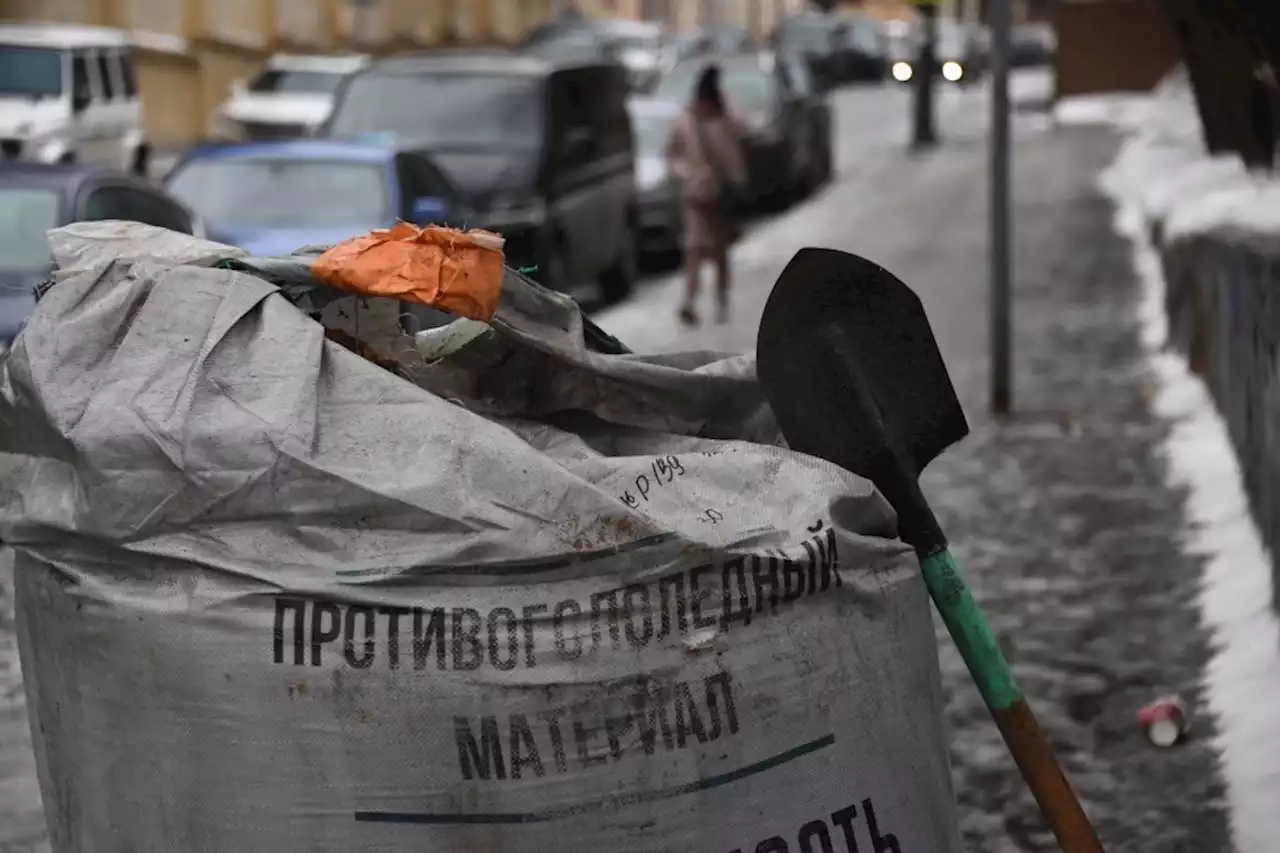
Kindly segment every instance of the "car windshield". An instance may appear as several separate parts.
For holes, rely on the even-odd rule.
[[[644,111],[632,111],[632,125],[638,155],[652,157],[662,156],[672,124],[677,114],[672,112]]]
[[[7,271],[28,272],[42,270],[51,263],[51,254],[46,232],[59,224],[60,196],[55,190],[42,187],[0,187],[0,267]]]
[[[320,94],[331,95],[336,91],[344,76],[342,73],[304,70],[267,69],[259,74],[248,84],[247,89],[253,93],[303,94]]]
[[[386,222],[391,213],[385,169],[383,165],[335,160],[298,160],[275,158],[217,157],[194,160],[178,168],[168,181],[167,189],[209,224],[272,227],[376,226]]]
[[[353,80],[335,111],[330,131],[335,136],[382,132],[400,135],[426,148],[440,150],[456,149],[523,150],[535,147],[541,142],[543,106],[541,78],[512,74],[425,73],[364,75]]]
[[[721,64],[721,86],[731,109],[742,111],[761,111],[771,107],[775,96],[772,80],[758,65],[753,62],[749,64],[739,63]],[[680,65],[664,78],[654,92],[655,98],[684,104],[690,100],[697,80],[705,66],[701,63],[692,62]]]
[[[0,94],[36,97],[58,97],[63,91],[62,55],[59,50],[0,45]]]

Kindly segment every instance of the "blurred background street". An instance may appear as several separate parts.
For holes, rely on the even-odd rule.
[[[942,3],[934,67],[925,64],[915,6],[883,0],[819,9],[789,0],[584,3],[580,9],[549,2],[126,0],[0,0],[0,214],[0,347],[11,341],[35,303],[31,288],[50,272],[44,230],[77,220],[132,219],[192,233],[261,255],[278,255],[404,221],[488,228],[504,234],[509,265],[580,300],[600,326],[634,351],[752,351],[766,297],[798,249],[820,245],[861,254],[891,270],[922,297],[973,432],[926,473],[925,486],[1066,769],[1110,851],[1259,853],[1280,848],[1280,821],[1262,805],[1279,797],[1280,723],[1223,714],[1222,695],[1251,697],[1274,668],[1274,637],[1236,639],[1266,653],[1221,679],[1222,625],[1201,600],[1215,555],[1194,542],[1194,484],[1175,481],[1177,417],[1160,408],[1161,380],[1146,326],[1165,310],[1140,238],[1113,227],[1128,201],[1099,182],[1137,131],[1097,105],[1071,112],[1070,96],[1149,91],[1176,70],[1180,42],[1146,2],[1015,3],[1011,54],[1015,416],[988,415],[990,239],[988,224],[992,63],[988,2]],[[754,207],[730,256],[734,281],[729,322],[689,328],[676,321],[682,291],[679,198],[663,149],[699,73],[712,62],[722,67],[726,96],[741,121]],[[967,850],[994,853],[1056,849],[960,659],[940,629],[955,782]],[[0,547],[0,853],[48,851],[13,634],[11,553]],[[1155,749],[1136,720],[1140,708],[1166,693],[1179,696],[1195,715],[1195,732],[1172,749]],[[914,147],[913,98],[921,73],[931,74],[937,144]],[[1245,529],[1238,540],[1264,554],[1243,498],[1222,499]],[[1240,612],[1273,629],[1267,593],[1255,589]],[[1243,761],[1225,719],[1254,738],[1258,762]],[[1188,122],[1198,115],[1186,80],[1174,87]],[[418,309],[412,321],[432,326],[451,318]],[[1266,586],[1270,553],[1252,559]]]

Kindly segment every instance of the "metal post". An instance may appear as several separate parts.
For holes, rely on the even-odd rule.
[[[917,8],[922,26],[922,39],[913,81],[914,99],[914,113],[912,147],[916,149],[928,148],[936,145],[938,140],[935,122],[934,99],[935,83],[938,72],[937,51],[937,0],[917,0]]]
[[[1009,414],[1012,403],[1011,326],[1011,261],[1010,216],[1011,150],[1009,77],[1010,32],[1012,25],[1012,0],[992,0],[987,7],[991,10],[992,52],[992,104],[990,155],[990,258],[991,411],[997,415]]]

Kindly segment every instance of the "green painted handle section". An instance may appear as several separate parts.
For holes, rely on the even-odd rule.
[[[997,643],[995,635],[983,616],[954,559],[947,548],[920,558],[920,564],[927,587],[939,612],[989,708],[994,711],[1004,711],[1023,699],[1022,693]]]

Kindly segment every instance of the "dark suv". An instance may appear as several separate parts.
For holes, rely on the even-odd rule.
[[[626,106],[628,85],[624,68],[607,60],[587,59],[565,62],[497,52],[449,52],[384,59],[355,75],[342,85],[324,134],[337,138],[392,133],[401,146],[427,152],[451,177],[475,217],[467,225],[494,230],[506,236],[508,265],[529,270],[543,284],[574,294],[597,285],[608,300],[626,295],[635,277],[637,210],[632,133]]]

